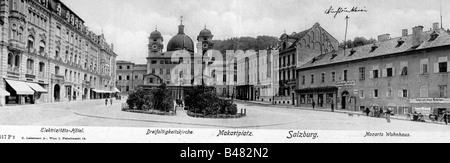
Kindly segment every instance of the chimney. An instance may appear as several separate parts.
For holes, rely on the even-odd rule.
[[[423,41],[422,38],[423,28],[425,27],[421,26],[417,26],[413,28],[413,32],[412,45],[413,47],[417,47],[421,45]]]
[[[384,35],[379,35],[378,38],[379,43],[380,42],[389,40],[390,38],[390,34],[382,34]]]
[[[433,30],[438,30],[440,27],[438,22],[434,23],[433,24]]]
[[[403,29],[402,32],[402,37],[404,37],[408,36],[408,29]]]

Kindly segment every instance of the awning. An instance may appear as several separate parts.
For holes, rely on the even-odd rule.
[[[94,92],[99,93],[111,93],[111,91],[102,90],[94,89],[93,90]]]
[[[41,93],[48,93],[48,91],[46,90],[38,84],[34,83],[28,83],[26,84],[36,92]]]
[[[111,92],[116,93],[120,93],[121,91],[117,88],[113,88],[115,89]]]
[[[0,88],[0,96],[10,96],[10,93],[4,89],[2,88]]]
[[[27,83],[19,81],[9,80],[5,79],[8,84],[15,90],[17,95],[34,95],[35,91],[28,86]]]

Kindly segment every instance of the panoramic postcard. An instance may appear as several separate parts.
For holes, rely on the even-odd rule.
[[[393,143],[414,142],[450,143],[450,34],[450,2],[442,0],[254,0],[6,0],[0,0],[0,143],[127,143],[350,143]]]

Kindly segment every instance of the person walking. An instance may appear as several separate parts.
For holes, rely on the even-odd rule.
[[[371,112],[369,108],[367,106],[365,112],[366,112],[366,116],[369,117],[370,116],[370,112]]]
[[[391,123],[391,116],[392,112],[390,108],[388,108],[385,113],[386,115],[386,119],[388,123]]]
[[[384,114],[383,108],[380,108],[380,110],[379,117],[383,117],[383,112]],[[386,114],[387,114],[387,113],[386,112]]]
[[[312,102],[313,109],[315,109],[315,104],[316,104],[314,100]]]
[[[105,102],[106,107],[108,104],[108,99],[106,97]]]
[[[443,115],[443,118],[446,125],[448,125],[448,121],[449,115],[448,111],[445,111]]]

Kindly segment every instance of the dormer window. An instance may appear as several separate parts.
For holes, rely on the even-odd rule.
[[[396,42],[398,42],[397,47],[396,45],[397,48],[403,45],[405,41],[402,39],[400,39]]]
[[[353,56],[356,52],[355,48],[354,50],[353,48],[350,52],[350,55],[348,56]]]
[[[375,43],[372,47],[371,51],[369,52],[374,52],[378,47]]]
[[[338,54],[337,53],[333,53],[331,59],[332,60],[338,56]]]
[[[433,41],[440,35],[435,32],[437,31],[435,31],[430,35],[430,39],[429,42]]]
[[[314,57],[312,61],[312,63],[315,63],[318,59],[315,57]]]

